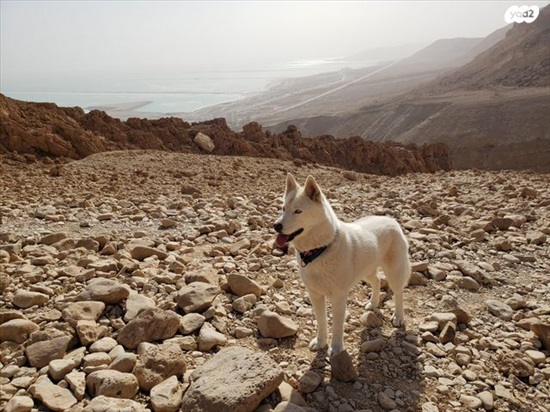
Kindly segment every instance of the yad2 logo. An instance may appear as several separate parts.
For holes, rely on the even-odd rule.
[[[504,16],[506,23],[531,23],[536,20],[539,14],[539,6],[528,6],[524,5],[522,6],[512,6],[507,9]]]

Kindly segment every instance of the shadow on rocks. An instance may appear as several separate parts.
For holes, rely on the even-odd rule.
[[[361,349],[357,357],[356,367],[358,376],[357,381],[361,386],[361,392],[367,396],[368,403],[361,408],[384,411],[385,410],[414,411],[419,409],[419,403],[424,387],[423,369],[422,364],[418,358],[421,354],[420,343],[421,339],[415,331],[392,328],[391,335],[384,334],[380,328],[365,328],[361,335]]]
[[[329,359],[326,350],[316,352],[307,370],[298,381],[298,390],[304,395],[308,405],[319,411],[386,411],[414,412],[422,408],[419,404],[424,387],[422,365],[417,358],[421,353],[419,346],[420,339],[415,332],[392,328],[391,335],[383,334],[382,329],[375,327],[361,330],[360,353],[353,358],[346,350]],[[322,384],[323,377],[329,377],[328,383]],[[348,350],[350,344],[348,339]]]

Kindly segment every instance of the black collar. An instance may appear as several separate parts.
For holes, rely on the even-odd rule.
[[[328,245],[324,246],[314,249],[302,252],[299,252],[299,253],[301,260],[301,267],[305,267],[310,263],[323,254],[326,249],[335,241],[338,236],[338,232],[337,230],[333,239]]]
[[[324,246],[322,247],[303,252],[299,252],[301,260],[301,266],[304,267],[306,266],[322,254],[328,247],[329,246]]]

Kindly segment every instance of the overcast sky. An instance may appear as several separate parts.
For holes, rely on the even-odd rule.
[[[9,87],[10,78],[38,75],[51,76],[80,73],[109,73],[173,69],[188,69],[210,67],[214,69],[255,67],[297,60],[348,56],[368,48],[413,43],[429,43],[441,38],[460,37],[483,37],[504,25],[504,11],[517,2],[483,1],[424,1],[375,2],[315,1],[227,1],[223,2],[203,1],[168,1],[9,1],[1,0],[0,42],[2,87]],[[528,1],[543,6],[549,2]]]

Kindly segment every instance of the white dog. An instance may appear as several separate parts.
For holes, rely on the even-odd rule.
[[[287,177],[286,188],[283,198],[283,214],[275,223],[274,228],[278,233],[276,244],[282,248],[291,241],[296,249],[296,257],[300,266],[300,276],[308,291],[317,322],[317,336],[309,343],[312,350],[324,349],[327,345],[327,329],[326,298],[331,302],[333,311],[332,340],[330,354],[335,355],[344,350],[343,335],[347,298],[351,288],[363,279],[372,285],[372,295],[367,309],[376,309],[379,303],[380,289],[380,281],[377,275],[377,269],[381,267],[395,296],[395,310],[392,320],[395,326],[404,325],[403,291],[408,282],[411,271],[408,253],[408,243],[398,223],[393,218],[376,216],[362,218],[352,223],[346,223],[339,220],[328,201],[312,176],[308,176],[304,187],[299,186],[290,172]]]

